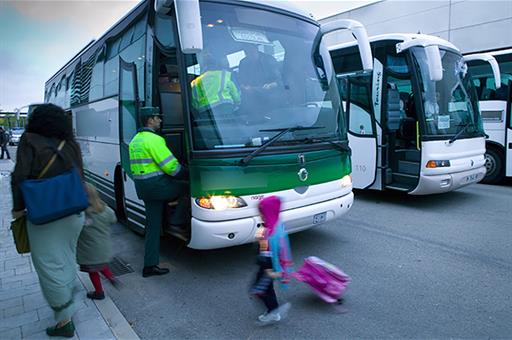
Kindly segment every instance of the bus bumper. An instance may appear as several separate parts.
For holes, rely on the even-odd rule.
[[[255,216],[234,220],[212,222],[199,220],[193,217],[191,223],[191,239],[187,247],[195,249],[210,249],[221,248],[239,245],[255,241],[255,234],[258,227],[261,226],[262,221],[259,216]],[[339,217],[347,212],[353,204],[354,196],[351,191],[349,194],[335,199],[310,205],[284,211],[281,212],[281,219],[285,224],[287,231],[291,233],[301,231],[334,219]]]
[[[485,165],[475,169],[473,169],[450,174],[428,175],[421,175],[418,185],[410,194],[415,195],[421,195],[441,193],[452,191],[473,183],[477,183],[483,179],[486,173]]]

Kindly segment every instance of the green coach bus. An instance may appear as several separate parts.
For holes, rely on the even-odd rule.
[[[139,127],[138,110],[141,106],[159,106],[164,116],[162,133],[173,153],[190,171],[191,213],[189,247],[197,249],[221,248],[252,242],[256,231],[262,224],[258,211],[258,201],[269,195],[278,195],[283,201],[282,218],[290,232],[300,231],[336,218],[347,212],[353,203],[350,154],[347,138],[347,129],[330,55],[322,40],[324,34],[343,29],[350,29],[359,42],[363,64],[367,69],[371,69],[371,56],[365,28],[354,20],[342,20],[322,26],[310,15],[282,2],[248,1],[184,1],[142,1],[98,40],[91,42],[45,83],[45,101],[64,107],[72,117],[73,129],[82,149],[87,179],[95,184],[105,201],[116,209],[119,219],[136,230],[143,230],[145,223],[144,204],[137,197],[129,169],[128,145]],[[240,102],[235,105],[212,105],[206,110],[197,111],[193,105],[191,82],[206,71],[206,61],[213,58],[222,70],[229,73],[240,94]]]

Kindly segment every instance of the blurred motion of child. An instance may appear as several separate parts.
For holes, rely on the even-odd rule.
[[[89,273],[89,275],[95,290],[87,293],[87,297],[91,299],[101,300],[105,298],[99,273],[101,272],[110,282],[114,287],[119,288],[120,282],[115,278],[108,265],[112,257],[112,249],[110,232],[111,230],[111,225],[117,221],[113,210],[104,203],[99,196],[97,190],[91,184],[87,183],[86,185],[89,201],[89,207],[86,211],[86,216],[85,225],[79,237],[77,248],[77,261],[80,266],[81,271]]]
[[[259,244],[259,253],[257,259],[257,263],[259,267],[255,280],[250,290],[250,294],[259,298],[268,310],[258,317],[259,321],[264,324],[280,321],[285,317],[290,307],[290,303],[286,303],[280,306],[278,302],[273,283],[274,280],[279,280],[285,289],[289,280],[289,275],[292,270],[292,260],[289,239],[283,224],[279,219],[279,215],[281,206],[281,202],[279,198],[275,196],[270,196],[262,200],[259,205],[259,209],[261,217],[264,223],[264,227],[259,230],[256,236]]]

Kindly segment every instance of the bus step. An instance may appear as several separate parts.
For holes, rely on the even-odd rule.
[[[419,174],[420,166],[419,162],[415,162],[409,161],[399,160],[398,163],[398,172],[404,174],[414,175],[418,175]]]
[[[414,149],[396,149],[395,152],[398,156],[399,159],[407,161],[416,162],[420,162],[421,158],[421,154],[420,150]]]
[[[403,173],[392,173],[392,179],[393,179],[391,183],[385,186],[387,189],[391,189],[401,191],[408,192],[414,189],[417,185],[420,176]]]
[[[416,186],[418,182],[419,178],[419,176],[406,173],[393,173],[392,177],[393,179],[390,185],[394,185],[398,184],[406,186],[412,188]]]
[[[386,185],[385,188],[388,189],[405,192],[408,192],[412,189],[407,186],[402,185],[404,184],[395,183],[397,184]]]

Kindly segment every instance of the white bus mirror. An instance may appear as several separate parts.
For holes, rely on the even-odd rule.
[[[172,4],[174,3],[175,10],[181,49],[184,54],[193,54],[201,52],[203,48],[203,41],[199,2],[198,0],[155,0],[155,11],[158,13],[167,15],[172,8]]]
[[[501,87],[501,76],[499,68],[499,66],[496,60],[492,55],[485,53],[478,53],[480,54],[475,54],[464,56],[464,60],[467,62],[475,60],[481,60],[489,63],[492,69],[495,81],[495,85],[496,89],[497,89]]]
[[[443,76],[443,70],[440,52],[438,45],[430,45],[425,47],[425,52],[427,60],[429,67],[429,72],[430,80],[434,81],[438,81],[442,80]]]
[[[371,53],[371,49],[367,33],[364,25],[359,22],[355,20],[347,19],[341,19],[330,22],[321,25],[321,32],[322,38],[325,34],[337,31],[346,29],[350,30],[353,35],[357,41],[363,68],[364,71],[371,71],[373,68],[373,58]]]

